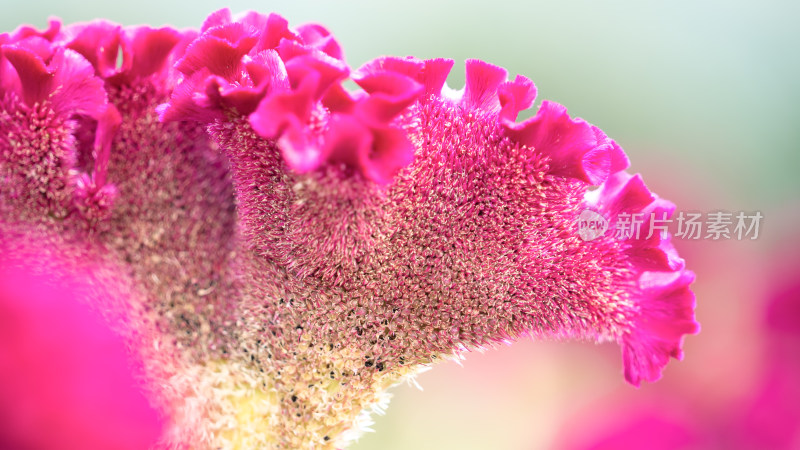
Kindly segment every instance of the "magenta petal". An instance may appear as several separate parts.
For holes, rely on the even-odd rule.
[[[39,37],[52,42],[61,31],[61,27],[62,25],[60,20],[51,18],[48,22],[48,27],[45,31],[40,31],[30,26],[22,26],[13,32],[11,36],[11,41],[14,42],[26,39],[32,37]]]
[[[373,143],[372,134],[368,127],[352,116],[343,114],[333,114],[330,118],[328,124],[328,130],[325,135],[324,140],[325,154],[330,160],[343,163],[351,167],[363,167],[371,151]]]
[[[398,73],[388,72],[383,72],[366,75],[354,81],[370,95],[359,104],[358,108],[360,115],[374,124],[387,123],[409,106],[414,103],[425,88],[407,76]]]
[[[4,47],[9,40],[10,39],[8,34],[0,33],[0,92],[5,92],[18,89],[15,86],[17,79],[16,75],[14,73],[15,71],[9,62],[4,57]]]
[[[94,178],[98,185],[105,185],[110,153],[113,139],[117,132],[121,123],[121,116],[115,107],[111,105],[107,105],[106,109],[99,115],[94,145],[95,162],[94,167]]]
[[[263,137],[272,138],[277,138],[290,123],[304,124],[308,119],[311,113],[314,101],[313,96],[318,80],[318,75],[310,75],[299,88],[293,91],[277,92],[263,99],[254,112],[249,116],[249,120],[254,130]]]
[[[351,78],[358,83],[362,80],[381,74],[390,73],[401,75],[416,80],[420,80],[425,67],[425,62],[412,57],[399,58],[401,57],[381,57],[367,62],[358,69],[352,72]]]
[[[177,69],[187,75],[191,75],[202,68],[207,68],[212,74],[221,76],[229,80],[233,80],[239,72],[242,57],[250,51],[256,43],[258,39],[254,30],[239,23],[233,23],[213,28],[205,32],[188,47],[184,56],[176,65]]]
[[[328,88],[333,84],[340,80],[344,79],[349,73],[349,68],[345,65],[337,60],[325,57],[321,59],[320,55],[302,55],[293,58],[287,61],[284,57],[287,72],[292,87],[296,87],[308,79],[314,77],[316,86],[313,95],[315,100],[320,99]]]
[[[58,113],[67,115],[80,114],[95,116],[105,108],[106,98],[102,80],[94,76],[94,68],[79,54],[71,50],[58,49],[47,67],[40,57],[28,51],[12,46],[3,46],[3,54],[15,69],[18,75],[22,99],[30,106],[46,100],[51,101],[53,109]]]
[[[609,219],[613,220],[621,213],[634,213],[641,212],[644,208],[655,200],[654,196],[645,185],[639,174],[631,175],[625,172],[619,172],[610,177],[600,188],[600,194],[598,199],[596,205],[603,210]]]
[[[184,120],[195,121],[202,123],[209,123],[222,118],[222,112],[216,108],[209,108],[208,100],[205,96],[206,82],[210,75],[207,69],[203,69],[195,73],[189,78],[174,88],[169,102],[158,106],[155,111],[159,114],[159,121],[168,122]]]
[[[31,106],[46,99],[50,92],[54,75],[50,72],[42,59],[37,55],[28,50],[6,45],[3,48],[3,55],[15,69],[20,83],[21,91],[21,96],[24,102]]]
[[[333,84],[325,93],[321,101],[324,106],[332,112],[336,112],[349,114],[353,114],[356,106],[366,98],[368,94],[362,90],[351,92],[347,91],[341,84]]]
[[[424,70],[420,81],[425,87],[425,95],[427,96],[440,94],[448,76],[454,64],[454,60],[438,58],[440,59],[436,59],[426,60]]]
[[[103,21],[98,21],[86,25],[81,28],[75,27],[80,30],[75,37],[67,44],[67,48],[74,50],[86,58],[97,70],[100,75],[105,77],[114,74],[117,70],[117,64],[118,52],[120,48],[122,31],[120,26],[115,24]]]
[[[128,73],[129,77],[146,77],[160,70],[164,65],[173,49],[182,37],[180,32],[168,27],[158,29],[154,29],[147,27],[139,27],[133,32],[132,43],[133,50],[131,67]]]
[[[606,136],[604,132],[595,126],[591,126],[598,144],[598,146],[607,146],[611,160],[610,173],[612,174],[627,169],[631,163],[623,150],[616,142]]]
[[[52,58],[55,48],[53,43],[44,38],[37,36],[33,36],[14,42],[14,47],[25,50],[26,50],[36,55],[44,61],[47,62]]]
[[[524,76],[518,75],[514,81],[505,81],[498,89],[498,96],[501,107],[500,118],[512,121],[516,120],[518,113],[523,110],[531,107],[536,97],[537,90],[533,82]]]
[[[498,89],[507,77],[507,71],[500,67],[478,60],[470,59],[466,61],[466,69],[465,90],[461,102],[468,107],[481,109],[493,113],[500,111],[500,104],[498,96]]]
[[[311,138],[305,129],[294,122],[282,134],[277,143],[282,155],[288,166],[298,173],[306,173],[319,167],[325,160],[327,156],[327,149],[323,149],[314,141]]]
[[[260,38],[257,48],[261,50],[266,49],[274,49],[280,44],[281,40],[285,39],[293,41],[299,41],[300,39],[297,34],[289,29],[287,20],[277,14],[270,14],[267,19]]]
[[[204,33],[208,30],[212,28],[229,24],[232,22],[232,17],[231,12],[229,8],[223,8],[210,14],[203,23],[201,27],[201,33]]]
[[[624,241],[627,246],[625,252],[631,262],[640,271],[673,271],[683,269],[684,261],[677,254],[671,244],[669,235],[664,236],[658,227],[671,217],[675,209],[675,205],[656,196],[650,192],[639,175],[631,175],[625,172],[618,172],[610,177],[597,192],[589,205],[594,209],[601,212],[609,221],[609,227],[612,231],[617,229],[620,214],[626,214],[628,219],[639,221],[638,232],[626,237]],[[654,232],[650,235],[651,227]]]
[[[211,103],[216,105],[221,104],[235,108],[240,114],[247,115],[253,112],[257,107],[263,97],[266,86],[255,87],[239,86],[241,87],[231,86],[222,86],[218,77],[214,77],[207,86],[207,90],[211,99],[212,90],[216,97]]]
[[[55,76],[53,80],[52,93],[50,98],[56,111],[69,111],[73,114],[83,114],[96,117],[106,110],[106,95],[103,81],[94,75],[94,67],[79,54],[71,50],[58,50],[54,56],[50,64]]]
[[[648,271],[675,271],[682,270],[685,266],[684,260],[678,256],[674,248],[671,244],[668,237],[656,245],[652,246],[633,247],[625,251],[631,263],[638,269]]]
[[[264,50],[252,57],[250,61],[245,62],[245,66],[252,82],[256,85],[266,84],[267,93],[276,90],[286,90],[290,88],[288,77],[285,66],[283,62],[275,50]]]
[[[683,336],[699,332],[699,325],[694,319],[695,297],[689,287],[694,280],[694,274],[688,270],[678,272],[647,272],[642,275],[639,282],[640,295],[636,300],[641,310],[630,332],[623,338],[622,349],[626,380],[637,387],[642,380],[652,382],[659,379],[663,368],[671,357],[681,360],[683,355],[681,348]]]
[[[669,234],[663,235],[652,220],[668,220],[676,207],[671,203],[660,199],[649,191],[638,174],[633,176],[624,172],[618,172],[610,177],[599,189],[587,195],[587,206],[599,212],[609,220],[609,229],[616,230],[620,214],[626,214],[631,221],[636,220],[640,222],[639,230],[621,241],[624,245],[622,252],[626,257],[638,286],[629,293],[639,310],[629,330],[622,338],[622,345],[626,379],[637,387],[642,380],[657,381],[670,356],[680,359],[682,335],[699,332],[699,326],[694,319],[694,295],[688,287],[695,278],[692,273],[684,269],[685,263],[678,255],[671,243]],[[652,222],[653,234],[649,236]]]
[[[303,40],[304,44],[323,52],[333,58],[340,60],[344,60],[342,49],[331,33],[323,26],[316,24],[306,24],[297,28],[297,32]]]
[[[412,163],[415,149],[402,130],[395,128],[373,129],[373,138],[372,151],[362,157],[362,166],[367,177],[378,184],[388,184],[401,169]]]
[[[583,154],[578,163],[571,162],[567,161],[565,166],[561,166],[561,173],[567,176],[583,180],[592,185],[599,185],[606,179],[611,172],[610,166],[611,164],[609,153],[609,149],[604,147],[595,147]],[[571,156],[578,156],[577,152]]]
[[[602,183],[611,174],[613,147],[603,142],[599,142],[591,125],[580,119],[571,119],[567,113],[566,108],[554,102],[543,101],[535,116],[521,123],[514,123],[508,120],[500,120],[509,138],[535,149],[550,158],[550,172],[556,175],[575,178],[594,185]]]
[[[416,58],[410,57],[406,58],[387,56],[377,58],[366,63],[352,73],[351,78],[356,82],[373,74],[388,72],[392,72],[405,75],[419,81],[421,74],[426,67],[426,63]]]
[[[671,217],[677,207],[672,202],[662,199],[651,193],[654,199],[654,201],[641,211],[644,215],[642,225],[647,232],[630,244],[641,246],[647,245],[656,245],[659,241],[657,232],[655,233],[660,222]],[[649,231],[652,226],[654,232],[651,237]]]
[[[641,233],[637,236],[632,236],[626,241],[629,245],[639,248],[647,246],[653,247],[658,245],[659,237],[656,233],[648,239],[651,221],[655,219],[660,220],[665,213],[667,218],[671,217],[675,207],[672,203],[659,199],[646,187],[640,175],[631,175],[625,172],[618,172],[608,179],[595,194],[596,198],[592,200],[592,206],[603,213],[608,220],[611,229],[616,229],[620,214],[627,214],[629,219],[633,220],[633,215],[637,215]]]

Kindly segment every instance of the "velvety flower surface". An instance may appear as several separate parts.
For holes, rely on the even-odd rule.
[[[595,126],[569,116],[563,106],[544,100],[533,118],[516,123],[517,113],[533,105],[537,91],[530,80],[481,61],[467,60],[465,88],[455,92],[445,84],[453,60],[382,57],[351,71],[336,40],[319,24],[291,28],[281,16],[249,13],[235,19],[224,9],[209,16],[199,32],[119,26],[101,21],[62,28],[56,21],[45,31],[23,28],[0,38],[0,246],[32,241],[58,254],[64,271],[80,274],[82,266],[102,267],[109,275],[89,282],[120,294],[118,301],[86,301],[106,317],[123,317],[127,325],[119,331],[140,371],[134,371],[142,390],[169,423],[158,444],[166,447],[225,446],[290,448],[346,445],[367,422],[369,412],[385,406],[387,388],[434,361],[526,336],[617,341],[622,347],[625,378],[634,385],[657,380],[670,357],[681,359],[682,336],[696,332],[692,278],[666,236],[582,239],[575,228],[579,215],[588,208],[614,221],[619,214],[671,214],[675,206],[650,193],[639,177],[625,173],[629,161],[619,146]],[[349,92],[342,84],[351,78],[361,89]]]

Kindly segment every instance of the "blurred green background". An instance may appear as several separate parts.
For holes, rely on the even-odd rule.
[[[43,27],[50,15],[72,22],[103,18],[122,23],[198,27],[209,12],[227,6],[236,13],[249,9],[279,12],[293,24],[313,21],[322,23],[336,35],[352,68],[381,54],[454,58],[457,64],[448,81],[451,87],[461,88],[464,58],[479,58],[507,68],[511,75],[524,74],[537,84],[540,97],[566,104],[570,112],[599,126],[626,149],[635,172],[641,172],[651,189],[687,210],[761,211],[765,217],[758,241],[680,242],[676,244],[697,274],[698,317],[704,327],[702,334],[686,339],[686,361],[669,365],[662,382],[636,390],[623,384],[617,346],[605,345],[520,342],[511,347],[468,356],[463,368],[449,362],[417,378],[425,392],[406,386],[398,387],[387,414],[376,417],[375,432],[365,435],[353,449],[516,449],[557,448],[559,436],[571,432],[570,418],[594,402],[656,395],[658,389],[672,389],[685,395],[735,397],[749,390],[747,368],[738,381],[720,384],[718,375],[758,358],[754,340],[765,273],[785,239],[793,237],[800,214],[800,175],[800,109],[800,1],[600,1],[596,0],[484,2],[412,0],[401,2],[352,1],[330,2],[292,1],[263,2],[202,0],[182,3],[154,0],[110,3],[97,0],[56,0],[3,3],[0,30],[9,31],[24,23]],[[743,360],[714,359],[734,346],[744,353]]]

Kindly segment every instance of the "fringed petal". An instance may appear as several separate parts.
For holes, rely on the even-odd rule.
[[[231,12],[229,8],[223,8],[210,14],[203,23],[201,27],[201,33],[205,33],[209,29],[229,24],[233,21]]]
[[[566,108],[556,103],[544,101],[535,116],[521,123],[516,123],[503,119],[501,123],[507,135],[512,139],[534,149],[550,158],[550,172],[556,175],[578,179],[593,185],[601,184],[612,172],[612,146],[606,145],[605,141],[599,141],[592,126],[581,119],[571,119],[567,113]]]
[[[635,386],[639,386],[642,380],[652,382],[659,380],[663,369],[671,357],[679,360],[683,358],[682,343],[684,335],[698,333],[700,328],[694,317],[695,296],[689,287],[695,278],[692,272],[684,270],[673,272],[645,272],[639,279],[637,303],[641,312],[634,322],[629,333],[624,336],[621,342],[625,377],[627,381]]]
[[[356,83],[370,95],[359,102],[359,112],[363,118],[376,125],[390,122],[395,117],[410,105],[414,103],[425,88],[410,77],[394,72],[385,71],[366,75],[355,79]]]
[[[211,103],[207,97],[206,81],[212,76],[207,69],[202,69],[176,86],[171,95],[170,102],[158,106],[156,110],[162,123],[183,120],[194,121],[202,123],[209,123],[222,118],[222,112],[218,109],[214,109],[207,107]]]
[[[616,239],[622,243],[621,252],[626,258],[636,284],[628,293],[638,310],[627,333],[622,338],[623,359],[626,379],[637,387],[642,380],[656,381],[671,356],[680,360],[683,335],[699,332],[699,326],[694,319],[694,296],[689,287],[694,279],[693,273],[684,269],[684,262],[677,254],[670,241],[670,235],[662,226],[671,216],[675,209],[673,204],[659,198],[645,186],[640,176],[619,172],[612,176],[597,190],[587,194],[587,206],[600,213],[608,219],[611,232],[628,227],[630,233],[617,234]]]
[[[498,91],[498,97],[501,107],[500,118],[504,120],[515,121],[519,112],[531,107],[536,97],[537,91],[533,82],[524,76],[518,75],[514,81],[506,81],[499,86]]]
[[[241,58],[251,50],[258,40],[256,30],[239,23],[232,23],[209,29],[201,35],[188,47],[184,56],[176,65],[177,69],[189,77],[202,68],[208,69],[211,74],[220,76],[232,82],[241,71]]]
[[[102,80],[94,76],[93,67],[79,54],[70,50],[57,50],[50,64],[53,74],[50,99],[53,103],[55,110],[70,111],[74,114],[79,114],[97,117],[105,111],[107,102],[105,90]]]
[[[3,52],[4,58],[12,65],[16,72],[19,87],[22,100],[27,104],[31,106],[46,99],[49,95],[51,90],[53,75],[48,69],[42,58],[31,51],[14,46],[4,46]]]
[[[426,97],[433,95],[440,95],[445,84],[447,78],[454,64],[454,60],[438,58],[424,61],[425,65],[419,80],[425,87],[425,93]]]
[[[466,71],[465,86],[461,104],[469,108],[477,108],[492,113],[496,113],[500,111],[500,102],[498,94],[498,89],[505,81],[507,77],[507,71],[500,67],[478,60],[471,59],[466,61]]]
[[[47,29],[40,31],[30,26],[25,25],[20,27],[11,34],[11,41],[15,42],[27,39],[31,37],[38,37],[48,41],[53,41],[61,32],[62,24],[60,20],[53,18],[49,19]]]
[[[131,38],[132,54],[130,68],[127,74],[129,78],[142,77],[147,77],[162,69],[167,61],[171,53],[182,38],[182,34],[176,30],[168,27],[154,29],[147,27],[138,27],[131,31]]]
[[[117,73],[117,65],[119,53],[122,49],[122,26],[103,21],[97,21],[85,25],[72,27],[68,29],[75,36],[67,43],[66,47],[76,51],[86,58],[96,69],[99,75],[105,77],[111,76]]]
[[[328,55],[333,58],[340,60],[344,60],[342,49],[331,33],[323,26],[316,24],[305,24],[296,29],[302,41],[308,46],[318,50]]]
[[[48,100],[52,103],[54,111],[68,117],[74,114],[81,114],[95,117],[105,109],[106,97],[102,81],[94,76],[94,68],[79,54],[71,50],[57,49],[48,65],[40,56],[20,47],[5,45],[3,54],[16,71],[20,96],[24,102],[30,106]]]

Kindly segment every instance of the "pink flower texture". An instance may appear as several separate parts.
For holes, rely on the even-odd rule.
[[[64,348],[58,359],[75,358],[75,368],[97,355],[83,355],[71,314],[54,314],[67,302],[97,315],[122,344],[129,369],[94,373],[105,381],[91,395],[113,388],[136,407],[97,418],[95,426],[108,431],[107,423],[131,423],[143,438],[164,425],[153,446],[168,448],[225,447],[261,448],[344,447],[359,435],[373,411],[386,407],[387,389],[434,362],[525,337],[619,342],[625,378],[633,385],[658,380],[670,357],[682,359],[682,337],[700,330],[694,316],[693,278],[665,235],[616,237],[610,232],[588,241],[578,234],[577,219],[587,209],[613,220],[618,214],[670,215],[676,207],[648,191],[640,176],[624,172],[630,163],[621,148],[594,125],[568,115],[564,106],[544,100],[533,117],[517,123],[517,114],[533,105],[537,90],[530,80],[483,61],[467,60],[465,88],[456,91],[445,85],[453,60],[380,57],[352,71],[334,37],[319,24],[290,28],[283,17],[250,12],[236,19],[223,9],[209,16],[199,31],[120,26],[104,21],[62,27],[56,20],[43,32],[25,26],[0,38],[0,254],[13,256],[1,264],[25,274],[39,270],[76,280],[77,288],[39,288],[43,280],[12,284],[11,307],[30,301],[27,319],[10,330],[11,351],[21,352],[30,326],[49,328]],[[77,390],[75,377],[41,376],[35,366],[11,366],[1,375],[29,380],[29,398],[2,403],[0,412],[14,416],[26,402],[53,413],[37,427],[67,427],[76,408],[90,405],[83,397],[46,398],[39,394],[56,383]],[[36,447],[35,432],[13,437]],[[360,87],[353,92],[343,86],[349,79]]]

